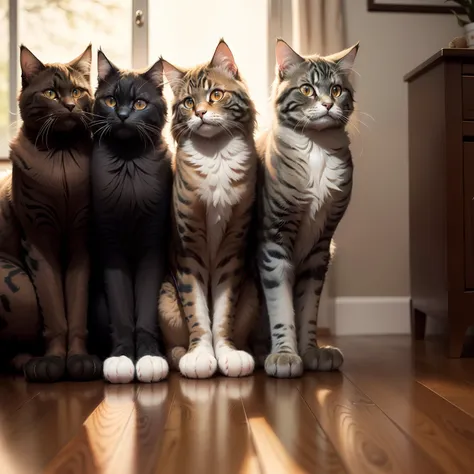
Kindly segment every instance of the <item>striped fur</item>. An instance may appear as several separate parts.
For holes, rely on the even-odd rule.
[[[330,247],[333,234],[349,203],[352,185],[352,162],[348,138],[345,127],[353,108],[352,90],[346,74],[355,56],[357,47],[328,58],[318,57],[304,58],[298,55],[282,40],[277,45],[278,73],[274,88],[275,118],[271,132],[263,140],[259,147],[263,168],[263,183],[261,201],[260,239],[258,264],[269,317],[272,346],[271,353],[265,360],[265,371],[275,377],[293,377],[301,375],[304,368],[311,370],[330,370],[338,368],[344,359],[338,348],[318,346],[316,335],[318,306],[330,257]],[[336,97],[331,91],[334,84],[340,85],[342,92]],[[312,96],[308,97],[306,87],[311,87]]]
[[[171,84],[174,94],[172,131],[178,146],[174,161],[172,274],[163,286],[159,305],[161,325],[174,365],[178,365],[182,374],[192,378],[211,377],[217,367],[227,376],[244,376],[253,372],[254,362],[250,354],[240,350],[257,312],[256,286],[248,276],[247,241],[252,215],[255,192],[257,157],[253,138],[255,111],[245,85],[241,79],[229,48],[221,40],[211,62],[188,71],[181,71],[164,61],[165,73]],[[217,89],[223,92],[219,100],[212,100],[212,93]],[[185,101],[191,97],[195,103],[192,108],[185,108]]]
[[[89,205],[89,164],[91,148],[91,138],[88,125],[92,100],[89,78],[91,51],[90,45],[83,54],[71,63],[44,65],[25,48],[21,48],[22,82],[23,86],[20,96],[20,109],[23,122],[21,130],[11,144],[12,175],[4,178],[10,181],[3,186],[1,213],[2,226],[15,225],[14,242],[7,239],[10,234],[4,231],[0,235],[0,252],[24,261],[34,287],[42,316],[45,356],[29,361],[24,368],[26,376],[32,381],[54,381],[62,377],[67,370],[72,379],[86,379],[100,377],[100,360],[87,354],[86,345],[87,327],[87,289],[89,274],[89,260],[86,243]],[[26,288],[18,294],[29,295],[33,292]],[[54,91],[50,97],[45,96],[46,91]],[[36,318],[32,315],[33,325]]]

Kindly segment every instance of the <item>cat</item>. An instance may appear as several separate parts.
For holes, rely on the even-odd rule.
[[[67,64],[44,64],[22,45],[20,52],[22,86],[19,98],[19,106],[23,124],[11,144],[12,173],[1,184],[0,237],[1,268],[3,317],[6,321],[7,340],[32,340],[37,327],[42,326],[44,342],[44,356],[25,360],[23,370],[28,380],[39,382],[54,382],[66,375],[75,380],[87,380],[101,377],[101,364],[99,358],[86,354],[87,328],[87,288],[89,276],[89,259],[86,242],[89,211],[89,168],[92,140],[88,126],[93,99],[90,82],[91,45],[81,55]]]
[[[225,375],[234,377],[250,375],[254,368],[254,361],[251,355],[242,350],[252,323],[258,312],[257,290],[249,272],[249,231],[251,224],[255,197],[257,158],[254,140],[255,109],[228,45],[221,39],[210,62],[188,70],[182,70],[163,60],[164,70],[174,95],[172,129],[177,148],[174,158],[174,178],[172,208],[173,229],[171,259],[171,274],[162,287],[159,305],[160,323],[173,366],[179,366],[182,375],[191,378],[210,378],[218,368]]]
[[[93,215],[96,252],[92,278],[99,282],[93,296],[96,312],[91,318],[91,332],[95,324],[94,339],[103,345],[109,340],[110,351],[104,363],[104,376],[110,383],[129,383],[136,377],[143,382],[156,382],[168,376],[168,365],[160,352],[158,327],[157,300],[167,262],[170,203],[172,182],[171,157],[162,135],[166,117],[166,104],[163,94],[163,69],[161,59],[144,72],[118,69],[100,50],[98,56],[98,84],[93,111],[94,144],[91,168]]]
[[[327,57],[315,56],[304,57],[294,52],[287,43],[280,39],[276,45],[277,72],[274,87],[274,104],[275,112],[271,131],[258,142],[258,149],[263,169],[260,202],[258,265],[269,318],[271,338],[271,353],[265,358],[265,369],[268,375],[279,377],[299,377],[305,370],[336,370],[344,361],[340,350],[334,347],[318,347],[316,333],[318,306],[330,258],[330,248],[334,232],[345,212],[351,196],[353,167],[348,137],[345,127],[353,110],[353,89],[348,78],[358,50],[358,44],[341,52]]]

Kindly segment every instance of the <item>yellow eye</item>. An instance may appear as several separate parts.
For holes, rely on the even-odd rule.
[[[211,100],[215,102],[219,101],[224,97],[224,93],[223,91],[219,89],[215,89],[211,94],[210,97]]]
[[[301,93],[306,96],[309,97],[315,96],[314,95],[314,88],[307,84],[305,84],[300,87],[300,89]]]
[[[146,108],[147,104],[147,102],[143,100],[139,99],[134,102],[133,106],[135,110],[142,110]]]
[[[194,102],[192,98],[189,97],[185,99],[183,103],[184,107],[188,109],[192,109],[194,106]]]
[[[83,93],[83,91],[79,89],[75,88],[72,91],[72,96],[74,99],[78,99],[82,97]]]
[[[114,97],[110,96],[105,99],[105,101],[106,105],[113,108],[114,107],[117,105],[116,99]]]
[[[49,99],[53,100],[57,98],[57,95],[55,91],[51,89],[50,89],[43,91],[43,95]]]
[[[333,85],[331,88],[331,95],[335,98],[339,97],[342,93],[342,87],[339,85]]]

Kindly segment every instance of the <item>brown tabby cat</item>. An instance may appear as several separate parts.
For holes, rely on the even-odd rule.
[[[22,87],[19,102],[23,125],[11,145],[12,174],[6,177],[1,187],[0,216],[0,241],[2,284],[0,297],[4,330],[0,330],[0,339],[31,339],[38,324],[38,303],[41,315],[46,355],[28,361],[23,367],[28,380],[54,382],[67,372],[72,379],[91,379],[101,375],[100,361],[86,353],[86,318],[89,263],[86,240],[89,198],[89,163],[92,143],[88,128],[92,99],[90,81],[91,45],[80,56],[67,64],[44,64],[22,45],[20,56],[22,75]],[[23,334],[11,330],[18,321],[22,321]],[[27,278],[26,269],[31,278]]]
[[[247,352],[235,348],[241,348],[251,321],[256,318],[257,302],[256,287],[249,278],[248,265],[248,236],[255,194],[257,158],[253,136],[255,121],[255,110],[246,87],[240,76],[232,54],[225,42],[221,40],[210,63],[185,71],[180,70],[163,60],[164,70],[174,92],[172,131],[177,144],[177,152],[174,158],[172,275],[169,281],[164,283],[159,304],[161,325],[173,364],[179,363],[179,369],[184,376],[192,378],[204,378],[212,376],[218,365],[223,375],[239,377],[253,373],[254,360]]]

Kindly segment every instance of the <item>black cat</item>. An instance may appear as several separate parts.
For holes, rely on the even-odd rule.
[[[94,137],[91,170],[93,221],[92,298],[90,327],[92,339],[99,354],[105,347],[104,377],[112,383],[127,383],[136,378],[144,382],[155,382],[167,377],[168,365],[160,350],[158,338],[157,297],[166,268],[167,239],[172,179],[170,153],[161,135],[166,117],[166,104],[163,94],[162,65],[161,59],[145,72],[120,70],[99,50],[98,57],[98,86],[95,97],[93,129]]]

